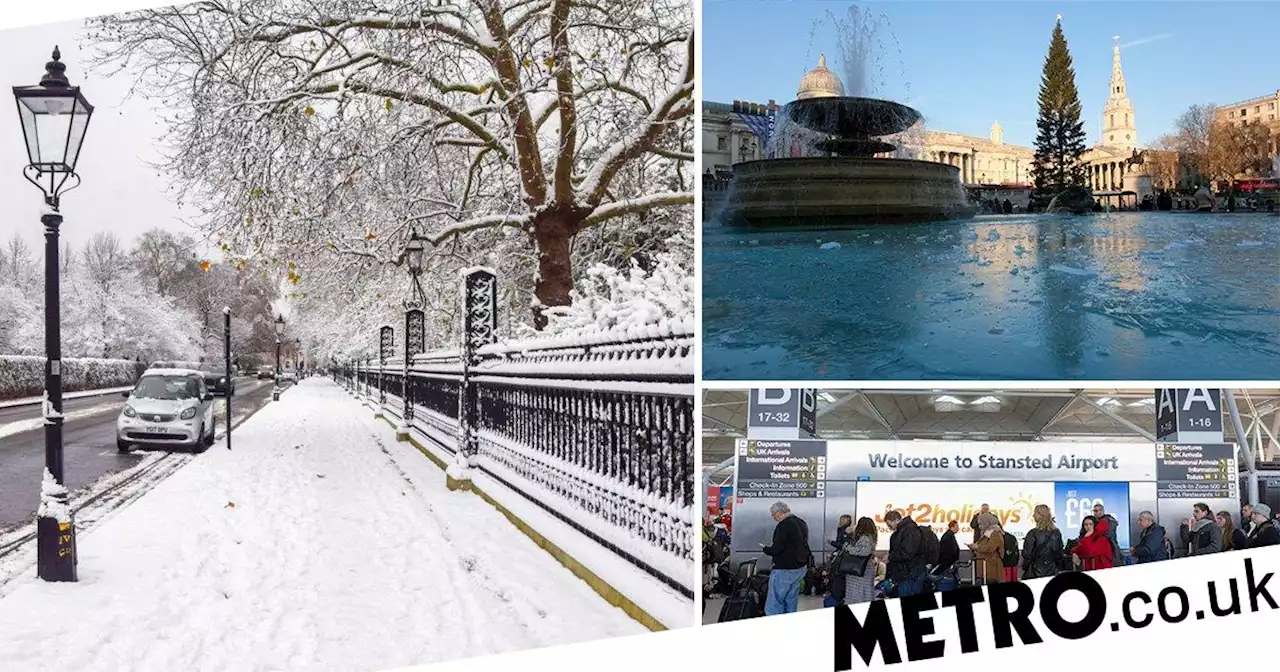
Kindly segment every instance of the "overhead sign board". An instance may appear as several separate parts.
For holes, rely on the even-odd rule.
[[[1158,440],[1173,443],[1221,443],[1223,431],[1222,397],[1220,389],[1202,388],[1156,390],[1156,436]]]
[[[1157,499],[1235,499],[1238,494],[1238,474],[1235,444],[1158,444],[1156,452],[1157,462]]]
[[[750,390],[747,428],[749,438],[766,438],[789,439],[814,438],[816,434],[817,395],[814,389],[803,389],[759,388]]]
[[[1154,445],[1150,443],[1002,442],[908,441],[849,441],[828,441],[828,479],[835,481],[994,481],[1010,482],[1031,481],[1155,481]]]
[[[827,460],[826,442],[809,440],[785,440],[747,439],[737,441],[737,459],[735,496],[741,499],[763,498],[784,499],[821,499],[825,497]]]

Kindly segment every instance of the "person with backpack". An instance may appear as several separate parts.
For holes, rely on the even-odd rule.
[[[807,523],[793,514],[786,503],[777,500],[770,508],[770,512],[776,523],[771,545],[761,544],[763,553],[771,557],[774,563],[769,574],[765,610],[767,616],[771,615],[796,612],[798,608],[798,599],[802,581],[808,571],[811,555],[808,543],[809,531]]]
[[[909,517],[904,518],[898,510],[891,510],[884,514],[883,520],[892,532],[890,539],[886,577],[897,586],[897,597],[903,597],[919,594],[923,591],[927,572],[927,543],[921,528]]]
[[[1112,555],[1112,567],[1118,567],[1127,564],[1123,553],[1118,542],[1118,534],[1119,524],[1115,517],[1106,513],[1104,506],[1100,503],[1096,503],[1093,508],[1093,513],[1096,520],[1101,523],[1105,521],[1106,534],[1106,538],[1111,547]]]
[[[1280,545],[1280,527],[1271,518],[1271,509],[1269,505],[1262,503],[1253,505],[1252,510],[1253,525],[1248,537],[1248,548],[1257,548]]]
[[[1007,531],[1002,530],[1003,538],[1003,553],[1002,560],[1004,579],[1005,582],[1016,582],[1018,579],[1018,570],[1020,562],[1020,557],[1017,540],[1015,536]]]
[[[974,555],[974,579],[975,585],[998,583],[1004,581],[1004,548],[1005,538],[1003,529],[997,523],[983,531],[978,542],[969,545]]]
[[[1183,521],[1180,527],[1180,536],[1188,548],[1188,556],[1202,555],[1219,552],[1222,547],[1222,531],[1214,522],[1212,514],[1207,504],[1200,502],[1193,505],[1193,517]]]
[[[1165,528],[1155,521],[1154,514],[1149,511],[1142,511],[1139,515],[1139,525],[1142,531],[1137,545],[1130,548],[1130,554],[1135,557],[1138,564],[1143,564],[1170,559],[1165,543],[1166,533]]]
[[[1022,550],[1023,565],[1022,580],[1051,577],[1057,574],[1063,555],[1063,541],[1061,533],[1054,523],[1052,513],[1047,505],[1041,504],[1034,507],[1033,520],[1035,526],[1026,536]]]

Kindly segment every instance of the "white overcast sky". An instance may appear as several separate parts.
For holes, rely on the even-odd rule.
[[[35,247],[44,243],[39,217],[43,205],[40,191],[24,179],[21,171],[27,161],[15,104],[10,96],[11,86],[38,84],[55,45],[60,46],[70,82],[81,86],[89,102],[95,107],[77,168],[83,183],[64,197],[60,208],[65,218],[61,235],[78,247],[95,231],[113,231],[129,246],[141,232],[156,227],[195,234],[187,224],[193,213],[181,210],[166,192],[169,180],[148,164],[162,157],[157,140],[163,129],[153,108],[156,103],[138,96],[124,101],[133,80],[124,72],[111,79],[89,71],[86,62],[94,50],[82,42],[84,22],[76,20],[0,31],[0,83],[8,102],[0,101],[0,203],[6,204],[0,216],[0,240],[7,240],[16,230]]]

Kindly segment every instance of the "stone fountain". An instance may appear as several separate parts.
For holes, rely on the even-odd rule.
[[[827,68],[824,55],[816,68],[803,78],[796,99],[781,110],[787,121],[817,137],[809,143],[821,155],[789,158],[770,158],[733,165],[733,181],[725,208],[725,221],[731,225],[759,228],[803,228],[941,221],[971,217],[976,213],[961,184],[960,168],[936,162],[878,157],[895,151],[898,147],[881,139],[907,130],[921,120],[921,114],[911,107],[885,100],[846,96],[840,79]]]

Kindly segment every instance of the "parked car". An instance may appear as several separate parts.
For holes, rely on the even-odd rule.
[[[211,445],[215,438],[214,409],[214,396],[206,387],[202,372],[194,369],[163,369],[153,368],[144,373],[132,391],[124,393],[127,401],[117,420],[117,447],[120,452],[127,452],[135,445],[175,446],[199,452]]]
[[[227,384],[227,377],[220,364],[215,364],[215,360],[208,360],[197,362],[189,361],[163,360],[153,363],[150,369],[193,370],[201,373],[205,381],[206,387],[215,394],[224,393],[223,387]]]
[[[273,367],[269,366],[263,366],[258,368],[257,377],[258,380],[272,380],[275,376],[275,371]]]
[[[229,375],[223,366],[219,365],[212,365],[202,371],[205,381],[206,386],[211,392],[217,396],[234,396],[235,392],[235,381],[233,376]]]
[[[284,368],[281,372],[281,382],[297,383],[299,379],[297,370],[292,368]]]

